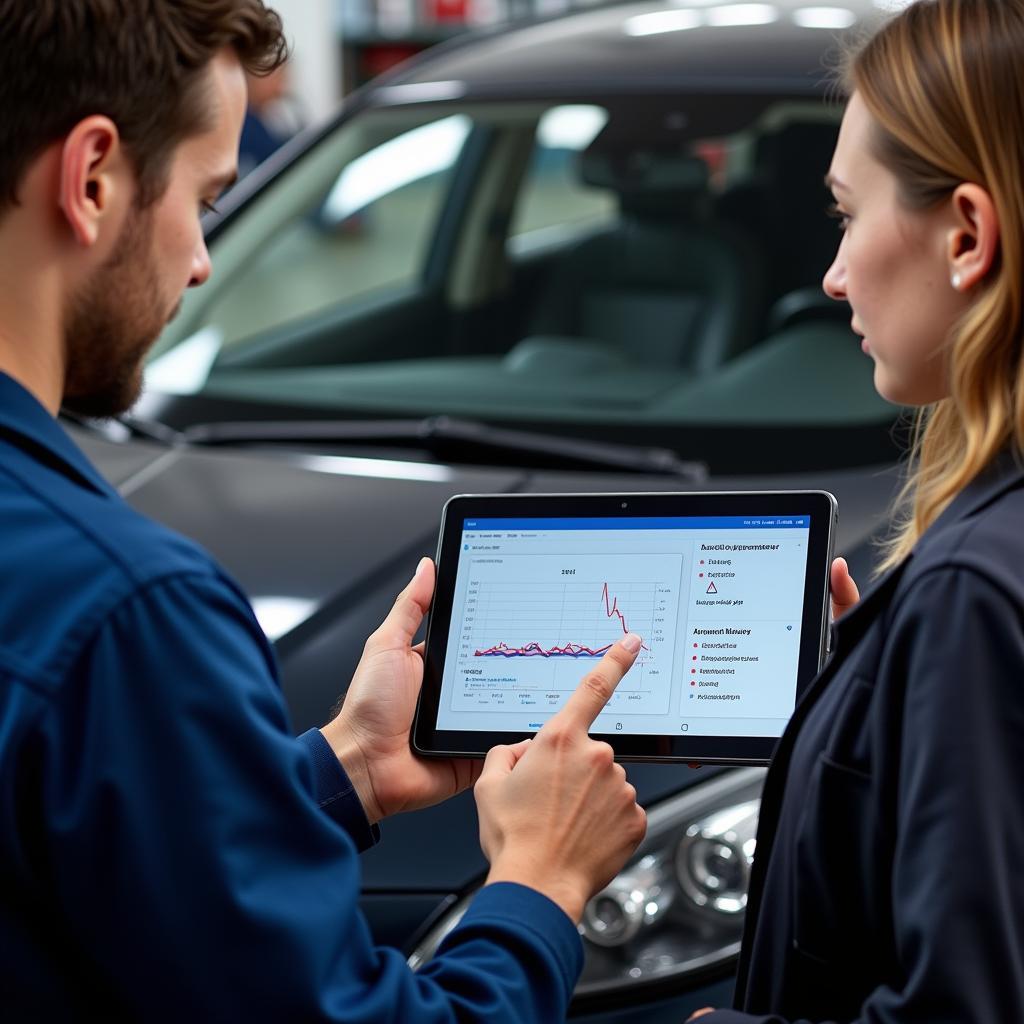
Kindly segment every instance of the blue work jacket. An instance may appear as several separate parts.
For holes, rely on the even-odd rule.
[[[100,476],[43,407],[10,377],[0,374],[0,1016],[3,1020],[298,1021],[392,1022],[551,1021],[562,1019],[583,960],[577,929],[557,906],[530,888],[504,883],[484,888],[434,960],[415,975],[397,950],[375,947],[360,910],[358,850],[375,839],[349,781],[317,729],[296,740],[291,734],[272,651],[242,593],[199,547],[135,513]]]
[[[833,657],[803,697],[778,747],[764,790],[734,1009],[702,1017],[701,1024],[781,1024],[785,1022],[880,1024],[1021,1024],[1024,1014],[1024,468],[1008,452],[963,491],[923,536],[908,559],[881,579],[836,626]]]

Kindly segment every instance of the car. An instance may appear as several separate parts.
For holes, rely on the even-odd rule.
[[[354,93],[331,123],[304,133],[224,196],[204,225],[215,272],[207,286],[190,292],[147,364],[147,393],[132,415],[111,423],[69,422],[75,439],[132,505],[205,545],[240,580],[277,652],[295,732],[325,722],[371,633],[423,554],[434,551],[442,504],[455,493],[827,489],[840,501],[839,548],[862,584],[870,578],[905,451],[902,412],[879,399],[844,305],[824,298],[819,283],[838,242],[823,183],[841,114],[831,82],[839,43],[884,16],[878,5],[852,0],[833,6],[635,0],[461,38],[430,51]],[[644,764],[628,768],[649,817],[649,836],[618,877],[588,905],[582,926],[587,961],[571,1010],[581,1021],[680,1021],[696,1007],[728,1003],[739,945],[763,771]],[[486,874],[471,794],[388,821],[381,844],[364,855],[362,904],[378,941],[400,947],[414,967],[428,959]]]

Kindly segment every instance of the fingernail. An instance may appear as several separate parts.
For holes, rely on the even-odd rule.
[[[634,633],[630,633],[625,636],[621,642],[624,649],[631,653],[639,651],[642,645],[642,639],[640,635]]]
[[[425,556],[420,559],[413,577],[416,578],[420,576],[429,562],[429,558]]]

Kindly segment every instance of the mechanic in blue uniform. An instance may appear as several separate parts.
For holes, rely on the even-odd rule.
[[[420,761],[410,754],[408,737],[423,661],[410,644],[433,592],[433,565],[426,559],[366,648],[341,714],[323,729],[292,738],[270,648],[244,596],[202,550],[134,513],[95,471],[54,420],[60,405],[100,417],[128,409],[140,389],[142,358],[188,287],[211,273],[199,216],[232,179],[245,103],[244,69],[267,72],[285,52],[278,19],[257,0],[0,0],[0,668],[0,1018],[22,1020],[533,1022],[562,1019],[583,960],[576,925],[586,900],[619,870],[644,833],[645,817],[609,746],[589,740],[587,730],[641,645],[637,636],[623,638],[533,742],[493,750],[485,765]],[[396,950],[375,948],[360,911],[357,851],[375,841],[378,819],[435,802],[475,782],[483,847],[492,865],[488,882],[431,963],[414,975]]]
[[[850,96],[828,178],[844,233],[824,290],[853,307],[852,323],[875,367],[875,386],[886,399],[920,409],[905,510],[879,580],[837,624],[833,658],[806,693],[778,747],[764,791],[734,1010],[700,1011],[701,1024],[773,1024],[826,1021],[883,1024],[1018,1024],[1024,1020],[1024,309],[1024,6],[1023,0],[925,0],[910,6],[852,57],[846,79]],[[833,596],[841,605],[857,601],[856,588],[841,565],[833,570]]]

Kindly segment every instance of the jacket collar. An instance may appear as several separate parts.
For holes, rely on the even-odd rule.
[[[982,472],[977,476],[958,494],[921,538],[917,548],[925,547],[934,536],[950,526],[976,513],[1006,492],[1024,483],[1024,456],[1009,446],[1002,450]]]
[[[1024,484],[1024,458],[1009,447],[1001,451],[984,470],[961,490],[920,539],[907,558],[872,582],[854,608],[836,622],[837,639],[842,638],[845,648],[863,632],[863,627],[873,619],[879,600],[887,601],[911,560],[925,552],[942,532],[979,511],[1010,489]]]
[[[833,656],[800,697],[789,725],[778,743],[762,794],[761,817],[758,833],[758,847],[748,892],[747,919],[736,984],[736,1005],[741,1005],[746,993],[753,933],[759,910],[765,875],[778,821],[778,809],[781,803],[793,749],[800,726],[846,656],[876,619],[880,609],[887,605],[910,564],[924,553],[937,535],[983,508],[1008,490],[1024,484],[1024,459],[1008,448],[1001,452],[988,467],[964,488],[925,533],[908,557],[876,579],[863,595],[857,605],[837,621]]]
[[[101,494],[114,496],[116,492],[100,475],[59,424],[29,391],[7,374],[0,372],[0,436],[10,439],[14,444],[28,452],[34,460],[47,463],[83,485]]]

